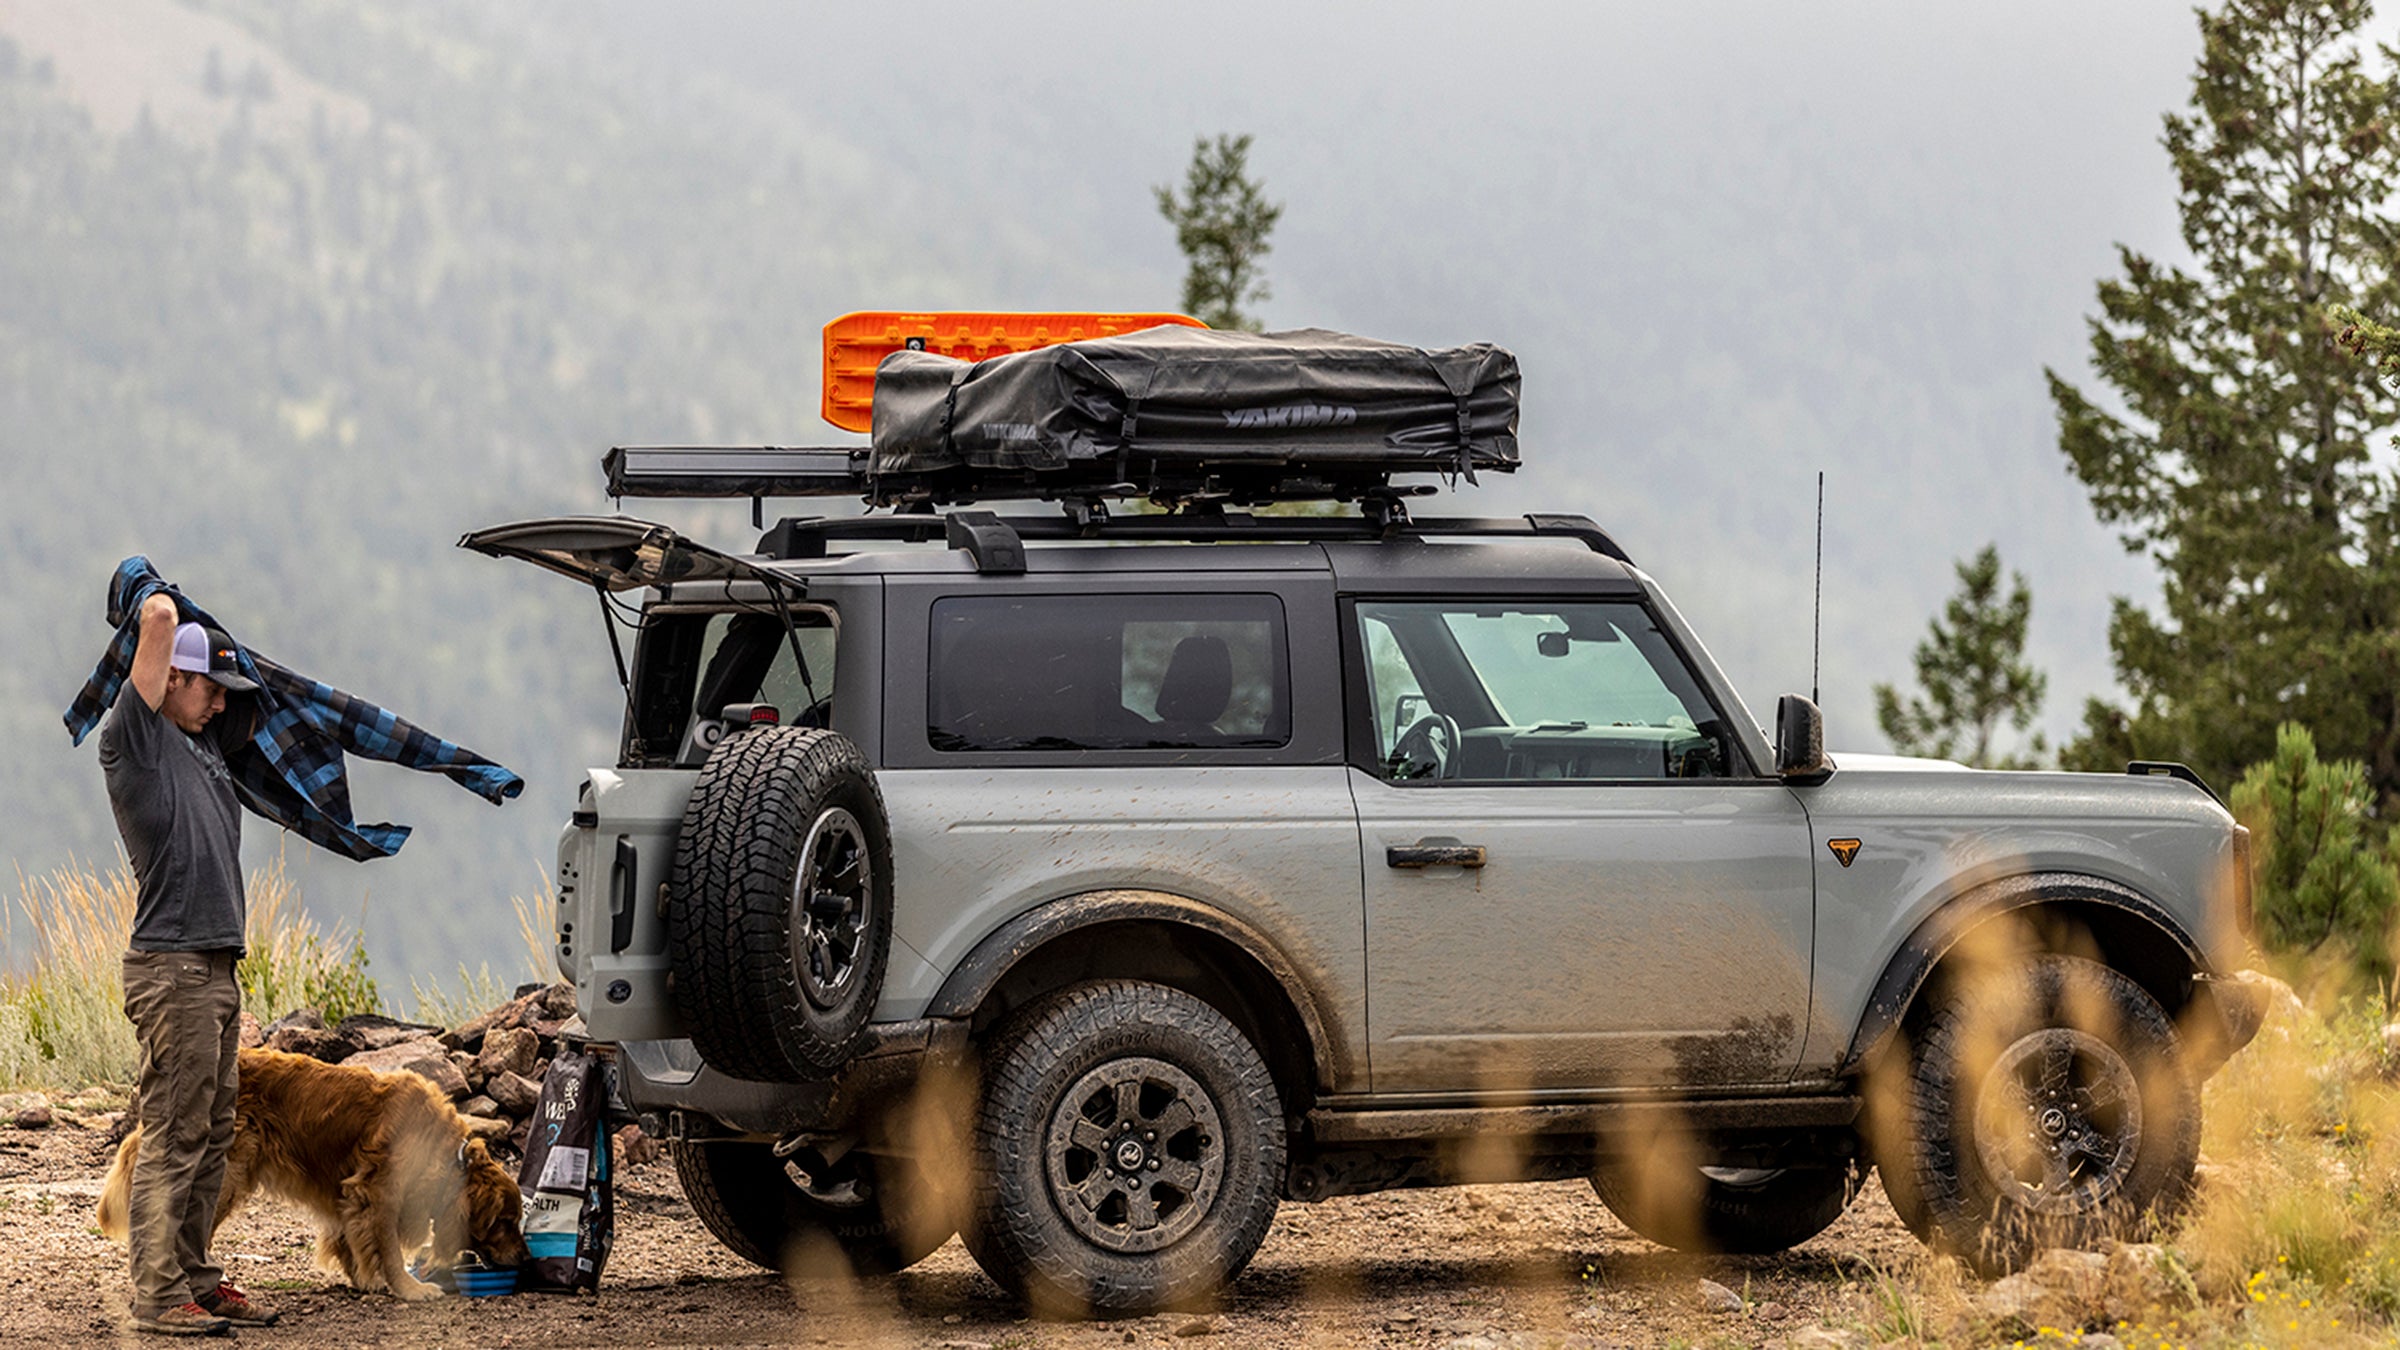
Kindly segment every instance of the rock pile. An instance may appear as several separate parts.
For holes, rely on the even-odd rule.
[[[2197,1291],[2161,1245],[2145,1244],[2115,1244],[2105,1253],[2064,1249],[2044,1250],[2020,1272],[1998,1279],[1972,1301],[1978,1310],[2003,1328],[2021,1335],[2041,1335],[2043,1328],[2102,1328],[2183,1310],[2195,1304]]]
[[[93,1086],[59,1097],[33,1090],[0,1093],[0,1122],[21,1131],[42,1130],[62,1125],[102,1133],[105,1144],[118,1143],[131,1125],[120,1088]]]
[[[522,986],[511,1000],[452,1028],[405,1022],[377,1015],[356,1015],[330,1027],[314,1009],[299,1009],[261,1027],[245,1015],[241,1043],[387,1072],[411,1072],[427,1079],[456,1104],[476,1137],[521,1151],[543,1080],[562,1040],[582,1034],[571,984]],[[620,1165],[637,1165],[657,1157],[658,1146],[630,1126],[617,1137]]]

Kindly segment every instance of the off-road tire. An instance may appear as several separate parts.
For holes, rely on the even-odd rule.
[[[1713,1176],[1698,1166],[1671,1165],[1666,1174],[1635,1176],[1629,1171],[1640,1164],[1626,1163],[1597,1170],[1590,1180],[1597,1196],[1627,1227],[1648,1240],[1682,1251],[1715,1254],[1768,1254],[1788,1250],[1819,1234],[1838,1220],[1859,1189],[1859,1171],[1849,1167],[1799,1167]]]
[[[2086,1247],[2134,1235],[2152,1222],[2171,1217],[2190,1196],[2202,1124],[2198,1090],[2184,1062],[2172,1022],[2156,1001],[2128,976],[2090,960],[2049,954],[1946,993],[1914,1037],[1894,1101],[1897,1127],[1877,1130],[1878,1164],[1897,1211],[1923,1239],[1991,1276],[2013,1270],[2044,1246]]]
[[[1000,1026],[984,1048],[982,1093],[974,1139],[974,1212],[964,1234],[971,1253],[995,1282],[1045,1315],[1138,1315],[1201,1299],[1230,1281],[1255,1254],[1275,1214],[1285,1172],[1285,1124],[1276,1086],[1255,1047],[1223,1014],[1190,994],[1144,981],[1105,981],[1074,986],[1020,1009]]]
[[[667,890],[666,929],[674,1007],[704,1060],[722,1073],[753,1081],[800,1082],[825,1078],[848,1059],[879,997],[892,936],[891,860],[887,816],[870,768],[852,741],[828,730],[770,727],[730,736],[718,746],[699,774],[684,813]],[[796,877],[811,841],[829,859],[852,852],[864,873],[847,960],[825,974],[806,964],[794,947],[833,963],[844,919],[819,924],[795,898]]]
[[[915,1264],[947,1241],[955,1227],[939,1210],[934,1189],[906,1159],[854,1152],[843,1160],[836,1182],[847,1181],[856,1201],[832,1203],[810,1192],[768,1143],[724,1142],[671,1142],[668,1149],[686,1197],[703,1224],[731,1252],[767,1269],[822,1271],[821,1253],[834,1252],[846,1265],[848,1274],[864,1277],[891,1273]]]

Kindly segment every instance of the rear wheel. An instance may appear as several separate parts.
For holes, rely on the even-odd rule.
[[[822,729],[774,728],[741,733],[724,741],[704,766],[687,803],[668,886],[666,926],[675,1006],[702,1057],[721,1072],[753,1081],[804,1081],[825,1077],[847,1060],[879,996],[891,937],[890,839],[881,796],[863,756],[847,738]]]
[[[955,1228],[937,1200],[937,1190],[910,1159],[853,1150],[829,1165],[811,1154],[795,1162],[776,1158],[770,1145],[744,1142],[671,1143],[670,1151],[685,1194],[703,1223],[728,1249],[754,1263],[778,1271],[827,1271],[833,1256],[847,1273],[863,1276],[890,1273],[914,1264],[945,1243]]]
[[[1256,1049],[1224,1015],[1192,995],[1152,983],[1110,981],[1077,986],[1030,1005],[1006,1021],[987,1046],[975,1149],[975,1214],[966,1234],[970,1250],[993,1280],[1045,1313],[1142,1314],[1203,1297],[1233,1278],[1255,1253],[1275,1213],[1284,1175],[1284,1124],[1276,1087]]]
[[[1654,1242],[1683,1251],[1726,1254],[1763,1254],[1784,1251],[1817,1235],[1840,1218],[1859,1188],[1859,1172],[1848,1166],[1745,1169],[1672,1165],[1651,1173],[1629,1162],[1605,1168],[1594,1175],[1591,1182],[1600,1199],[1629,1229]]]

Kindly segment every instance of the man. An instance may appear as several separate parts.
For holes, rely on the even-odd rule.
[[[125,1007],[141,1048],[137,1106],[142,1139],[134,1167],[129,1210],[133,1325],[140,1331],[185,1335],[226,1334],[233,1325],[270,1326],[278,1318],[228,1282],[208,1254],[227,1149],[234,1136],[240,999],[233,968],[244,952],[245,899],[239,861],[240,805],[211,723],[225,712],[227,691],[252,691],[230,639],[197,623],[178,624],[177,601],[161,591],[143,601],[128,680],[135,697],[118,699],[101,736],[100,751],[110,802],[137,884],[136,916],[122,970]]]

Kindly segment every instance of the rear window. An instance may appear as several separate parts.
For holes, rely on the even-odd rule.
[[[932,608],[927,738],[936,751],[1196,749],[1278,747],[1290,742],[1289,669],[1282,607],[1276,597],[1253,595],[1093,595],[1089,596],[961,597],[938,600]]]

